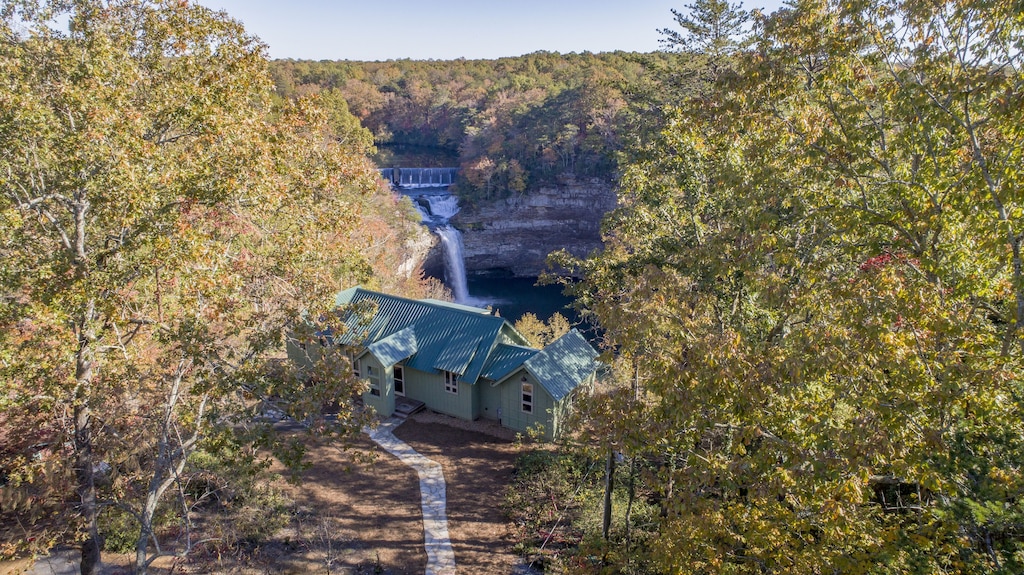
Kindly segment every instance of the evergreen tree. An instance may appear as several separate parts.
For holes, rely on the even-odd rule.
[[[753,14],[742,9],[742,3],[731,4],[726,0],[699,0],[686,6],[686,11],[672,10],[678,30],[669,28],[658,30],[662,35],[661,43],[668,51],[679,53],[685,57],[676,60],[676,65],[681,66],[682,70],[675,70],[665,79],[681,88],[694,89],[703,94],[729,69],[734,58],[750,41],[750,26]]]

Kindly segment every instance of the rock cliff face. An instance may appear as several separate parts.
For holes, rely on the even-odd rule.
[[[405,279],[410,278],[427,262],[439,239],[424,226],[416,226],[414,232],[410,234],[405,243],[404,259],[396,271],[399,276]]]
[[[578,256],[586,255],[601,246],[600,223],[604,215],[616,206],[616,193],[610,185],[600,182],[593,182],[588,184],[576,183],[562,186],[533,190],[524,195],[515,195],[506,199],[464,207],[452,221],[463,234],[466,268],[469,273],[492,272],[510,273],[518,277],[535,277],[546,268],[546,258],[549,253],[563,248]]]

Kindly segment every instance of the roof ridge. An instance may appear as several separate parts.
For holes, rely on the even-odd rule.
[[[487,308],[477,308],[454,302],[446,302],[442,300],[435,300],[432,298],[425,298],[421,299],[409,299],[415,302],[434,307],[439,307],[444,309],[461,313],[476,317],[491,317],[497,319],[506,320],[499,316],[495,316],[492,312],[488,312]],[[475,312],[469,310],[471,309],[480,310]],[[464,307],[470,309],[461,309]]]
[[[483,313],[487,308],[473,308],[481,311],[475,312],[455,306],[473,307],[471,306],[465,306],[456,302],[445,302],[441,300],[435,300],[432,298],[412,298],[390,294],[368,289],[361,286],[355,286],[353,296],[361,292],[367,294],[415,303],[433,309],[442,309],[446,311],[458,312],[473,317],[487,318],[488,317],[500,320],[504,323],[508,323],[505,318],[488,313]],[[450,303],[454,306],[444,305]]]
[[[509,347],[526,350],[532,351],[536,351],[538,352],[542,350],[542,348],[537,348],[530,346],[525,346],[516,344],[498,343],[497,345]]]

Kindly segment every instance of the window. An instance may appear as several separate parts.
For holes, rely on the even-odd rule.
[[[405,397],[404,382],[404,370],[403,366],[396,365],[394,368],[394,382],[395,394],[401,396]]]
[[[374,396],[380,396],[381,394],[379,373],[371,366],[367,365],[366,368],[367,375],[370,385],[370,394]]]
[[[444,371],[445,385],[445,391],[454,394],[458,394],[457,374],[452,372]]]
[[[533,409],[533,386],[524,376],[521,381],[521,394],[522,400],[521,404],[523,413],[532,413]]]
[[[328,327],[323,330],[318,331],[313,335],[317,336],[319,343],[321,347],[328,347],[334,345],[333,333],[330,327]]]
[[[352,366],[352,373],[355,378],[359,378],[360,376],[359,362],[352,350],[349,350],[347,353],[351,362]]]

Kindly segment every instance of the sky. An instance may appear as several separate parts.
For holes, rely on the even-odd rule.
[[[203,6],[225,10],[268,45],[270,58],[350,60],[429,59],[488,59],[525,54],[542,50],[556,52],[653,51],[659,49],[657,29],[673,26],[672,8],[680,9],[691,0],[290,0],[197,0]],[[760,4],[745,2],[745,7],[777,8],[782,0],[761,0]]]

